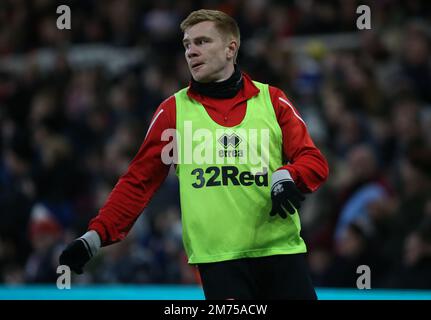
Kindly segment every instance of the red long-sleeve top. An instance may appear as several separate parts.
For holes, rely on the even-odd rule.
[[[163,163],[161,157],[161,151],[168,141],[161,141],[161,135],[164,129],[176,129],[176,106],[175,97],[171,96],[160,104],[154,115],[146,136],[137,154],[130,164],[127,171],[119,180],[113,189],[104,205],[100,210],[97,216],[90,221],[88,230],[95,230],[101,238],[102,246],[117,242],[125,238],[135,222],[165,179],[169,171],[169,166]],[[326,180],[329,172],[327,161],[314,144],[308,133],[307,128],[299,113],[281,90],[275,87],[269,86],[271,100],[282,132],[284,156],[289,163],[280,168],[288,170],[298,188],[305,193],[313,192]],[[216,99],[201,95],[189,89],[188,96],[200,102],[214,121],[223,126],[230,127],[238,125],[244,117],[246,112],[247,100],[259,93],[258,89],[247,74],[243,73],[244,83],[243,87],[233,98],[225,99]]]

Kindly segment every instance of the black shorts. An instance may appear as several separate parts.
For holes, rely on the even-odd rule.
[[[289,299],[316,300],[317,298],[309,273],[305,254],[292,254],[288,255],[277,255],[265,257],[240,259],[211,263],[198,264],[200,274],[206,299],[213,300],[236,299],[240,299],[244,300],[249,299]]]

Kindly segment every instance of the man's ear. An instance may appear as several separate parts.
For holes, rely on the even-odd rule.
[[[229,60],[234,58],[236,53],[238,49],[238,43],[235,39],[230,39],[226,48],[226,55]]]

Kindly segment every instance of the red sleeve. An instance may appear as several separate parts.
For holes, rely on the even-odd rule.
[[[296,109],[291,102],[280,89],[270,86],[270,94],[278,122],[281,128],[283,137],[283,148],[284,154],[289,163],[279,169],[287,169],[292,177],[295,183],[301,191],[306,193],[315,191],[327,179],[329,172],[328,164],[325,158],[320,151],[314,144],[309,134],[305,123]]]
[[[125,174],[121,176],[104,205],[99,211],[98,215],[90,221],[88,229],[96,231],[99,235],[103,246],[120,241],[125,238],[138,217],[142,212],[165,179],[169,172],[170,165],[164,164],[161,158],[161,150],[170,141],[161,141],[161,135],[164,130],[170,128],[175,129],[176,125],[175,101],[175,97],[171,96],[161,104],[154,114],[146,136],[137,154],[130,164]]]

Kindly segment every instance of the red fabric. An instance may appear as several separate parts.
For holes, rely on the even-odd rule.
[[[89,223],[89,229],[98,232],[102,240],[102,246],[122,240],[127,234],[140,214],[168,175],[169,167],[162,162],[160,155],[162,149],[168,142],[160,140],[162,132],[169,128],[176,129],[176,112],[175,97],[171,96],[162,103],[155,112],[146,137],[137,154],[131,163],[127,171],[119,180],[98,215]],[[301,121],[299,113],[281,90],[270,86],[270,94],[277,119],[283,134],[283,149],[285,157],[290,163],[280,168],[288,170],[299,189],[305,193],[315,191],[326,179],[328,175],[328,166],[327,162],[321,153],[315,146],[309,135],[305,124]],[[187,95],[203,104],[212,119],[219,124],[228,127],[235,126],[241,122],[246,112],[246,101],[258,93],[259,89],[255,86],[248,75],[244,73],[244,86],[236,96],[229,99],[216,99],[203,96],[189,90]]]

